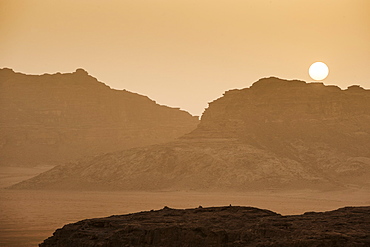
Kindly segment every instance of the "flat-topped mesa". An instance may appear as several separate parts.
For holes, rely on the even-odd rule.
[[[291,128],[299,129],[303,132],[308,129],[306,127],[319,125],[322,130],[329,127],[338,121],[350,122],[360,118],[368,118],[370,114],[370,91],[353,86],[346,90],[342,90],[336,86],[326,86],[321,83],[306,83],[302,81],[295,80],[289,81],[272,77],[262,79],[256,82],[249,88],[238,90],[232,90],[225,93],[224,96],[210,103],[203,115],[198,129],[206,130],[214,132],[219,130],[225,132],[233,133],[238,136],[263,128],[271,127],[271,125],[279,125]],[[356,128],[360,129],[369,128],[368,122],[362,121]],[[341,128],[340,124],[336,127]]]
[[[272,77],[262,79],[256,82],[249,88],[238,90],[231,90],[226,92],[224,96],[212,102],[209,107],[202,116],[202,124],[211,121],[211,116],[219,116],[227,113],[229,115],[235,113],[233,118],[241,119],[249,114],[249,119],[252,120],[251,114],[256,113],[252,116],[264,116],[266,121],[272,120],[275,118],[282,120],[284,117],[286,121],[295,121],[302,117],[318,119],[325,119],[329,117],[340,117],[347,118],[352,115],[356,115],[370,112],[369,107],[358,103],[364,103],[369,101],[370,94],[370,90],[365,90],[357,86],[350,87],[346,90],[342,90],[336,86],[326,86],[321,83],[307,83],[297,80],[288,81]]]
[[[257,81],[258,82],[253,83],[250,89],[257,90],[275,90],[281,88],[286,88],[284,89],[291,88],[299,88],[304,87],[307,83],[303,81],[299,80],[286,80],[275,77],[270,77],[268,78],[262,78]],[[321,83],[316,83],[319,84],[324,85]]]
[[[80,68],[71,73],[63,73],[36,75],[29,75],[17,73],[10,69],[0,69],[0,155],[1,165],[29,166],[49,164],[58,164],[88,155],[96,155],[100,153],[110,152],[128,148],[170,141],[194,129],[200,121],[188,113],[177,109],[159,105],[154,101],[145,96],[123,90],[114,90],[90,75],[85,70]]]
[[[369,188],[370,162],[370,91],[356,89],[342,90],[337,87],[299,81],[289,81],[276,78],[262,79],[246,89],[229,91],[222,97],[211,103],[202,118],[200,125],[193,131],[174,142],[132,149],[104,155],[81,161],[72,166],[59,166],[36,177],[13,186],[12,189],[52,189],[145,190],[166,190],[231,191],[310,189],[336,190],[347,188]]]

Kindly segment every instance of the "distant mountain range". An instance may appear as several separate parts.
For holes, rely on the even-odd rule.
[[[159,105],[145,96],[123,90],[114,90],[91,76],[84,69],[78,69],[72,73],[60,74],[28,75],[17,73],[10,69],[0,69],[0,166],[13,166],[30,167],[40,165],[54,165],[61,164],[88,156],[130,148],[171,141],[195,129],[200,120],[186,112],[175,108]]]
[[[308,83],[296,80],[290,81],[272,77],[261,79],[254,83],[250,88],[228,91],[220,98],[211,103],[204,113],[198,126],[195,130],[172,142],[125,150],[87,158],[72,165],[62,165],[16,185],[11,188],[30,189],[135,190],[190,190],[213,191],[241,191],[267,189],[334,189],[370,187],[370,91],[357,86],[352,86],[345,90],[332,86],[325,86],[321,83]]]

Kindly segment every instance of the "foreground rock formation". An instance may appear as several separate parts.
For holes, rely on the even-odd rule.
[[[62,228],[57,230],[52,236],[38,246],[42,247],[57,246],[61,247],[78,246],[189,246],[197,247],[210,246],[215,247],[220,246],[295,246],[299,247],[312,246],[370,246],[370,207],[349,207],[327,212],[309,212],[302,215],[283,216],[274,212],[250,207],[228,206],[230,207],[220,207],[189,209],[184,210],[165,208],[161,210],[101,218],[84,220],[76,223],[66,225]]]
[[[86,156],[93,155],[157,143],[168,142],[193,130],[200,121],[186,112],[177,109],[159,105],[145,96],[122,90],[113,90],[90,75],[81,68],[72,73],[61,74],[27,75],[15,72],[9,69],[0,69],[0,166],[29,166],[62,164]]]

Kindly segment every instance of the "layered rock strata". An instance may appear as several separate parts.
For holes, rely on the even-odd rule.
[[[266,189],[313,189],[332,190],[337,189],[370,187],[370,91],[354,86],[344,90],[334,86],[326,86],[320,83],[308,83],[296,80],[290,81],[271,77],[259,80],[249,88],[229,91],[222,97],[211,103],[205,111],[197,128],[174,142],[115,152],[79,161],[70,167],[60,166],[12,188],[42,189],[147,190],[163,190],[242,191]]]
[[[10,69],[0,69],[0,166],[28,166],[61,164],[87,156],[110,152],[135,147],[171,141],[195,129],[199,121],[198,118],[178,109],[159,105],[145,96],[123,90],[115,90],[100,82],[81,68],[72,73],[60,74],[28,75],[17,73]]]

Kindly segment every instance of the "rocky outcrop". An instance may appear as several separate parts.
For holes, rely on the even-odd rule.
[[[0,166],[29,166],[62,164],[86,156],[93,155],[157,143],[168,142],[196,128],[199,120],[186,112],[177,109],[159,105],[145,96],[123,90],[115,90],[100,82],[81,68],[72,73],[60,74],[28,75],[17,73],[10,69],[0,69]]]
[[[62,228],[55,231],[52,237],[45,240],[39,247],[60,246],[58,247],[71,246],[186,246],[221,246],[295,246],[299,247],[312,246],[370,246],[370,207],[349,207],[327,212],[310,212],[300,215],[283,216],[274,212],[250,207],[231,206],[225,207],[200,208],[192,209],[173,209],[166,207],[161,210],[136,213],[126,215],[112,216],[105,218],[89,219],[66,225]]]
[[[289,81],[276,78],[266,78],[254,83],[250,88],[227,91],[223,97],[211,103],[203,115],[199,126],[190,133],[173,142],[111,153],[83,160],[69,166],[59,166],[36,177],[13,186],[18,189],[37,189],[132,190],[163,190],[242,191],[268,189],[318,189],[329,190],[347,188],[370,187],[370,91],[355,86],[342,90],[334,86],[327,86],[317,83],[306,83],[302,81]]]
[[[203,115],[199,126],[191,136],[203,135],[225,137],[236,137],[254,145],[288,156],[299,154],[300,143],[315,145],[319,143],[328,146],[350,156],[363,156],[370,157],[370,90],[366,90],[358,86],[351,86],[346,91],[334,86],[326,86],[321,83],[307,83],[296,80],[290,81],[272,77],[261,79],[253,84],[250,88],[228,91],[220,98],[211,103]]]

